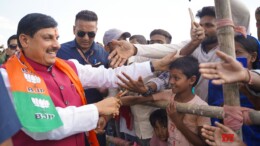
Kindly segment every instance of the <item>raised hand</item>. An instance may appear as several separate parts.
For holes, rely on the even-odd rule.
[[[134,46],[134,45],[124,40],[116,41],[118,40],[113,40],[112,43],[113,50],[109,55],[108,59],[110,60],[110,66],[114,68],[121,66],[127,61],[127,59],[135,54],[136,54],[137,49]]]
[[[176,55],[177,54],[177,50],[173,52],[167,55],[161,59],[153,60],[152,63],[154,67],[155,70],[158,71],[165,71],[169,70],[169,67],[170,63],[177,59],[177,57],[181,57]]]
[[[205,37],[205,33],[203,27],[198,24],[199,23],[194,22],[190,25],[192,25],[190,33],[191,38],[193,43],[197,43],[199,44],[203,41]]]
[[[190,33],[191,41],[185,46],[180,50],[180,55],[191,55],[198,47],[204,39],[205,37],[205,33],[204,28],[199,25],[198,23],[194,22],[191,23],[191,28]]]
[[[142,77],[139,77],[138,80],[134,80],[126,74],[123,71],[122,73],[125,78],[122,77],[118,75],[117,77],[123,82],[121,83],[117,83],[119,86],[133,92],[137,92],[138,93],[143,94],[148,91],[147,90],[147,89],[145,85],[144,84]]]
[[[249,72],[244,68],[243,67],[240,62],[239,62],[230,56],[218,50],[216,53],[223,61],[223,62],[202,63],[200,65],[200,71],[203,77],[209,79],[213,79],[212,83],[219,85],[220,84],[238,82],[248,82],[249,78]]]

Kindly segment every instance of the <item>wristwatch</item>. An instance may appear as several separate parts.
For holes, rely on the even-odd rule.
[[[153,94],[154,92],[151,86],[147,86],[148,89],[147,92],[146,92],[141,95],[146,97]]]

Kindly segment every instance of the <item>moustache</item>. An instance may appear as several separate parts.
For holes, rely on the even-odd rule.
[[[49,48],[51,49],[47,49],[47,52],[57,52],[59,48]]]

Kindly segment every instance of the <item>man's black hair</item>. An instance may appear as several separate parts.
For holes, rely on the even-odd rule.
[[[16,39],[17,41],[17,35],[13,35],[9,37],[7,41],[7,46],[11,45],[10,44],[10,41]]]
[[[172,37],[170,33],[162,29],[154,29],[150,34],[150,38],[154,35],[161,35],[165,37],[168,44],[170,44],[171,43]]]
[[[200,18],[204,17],[205,16],[211,16],[216,18],[215,7],[213,6],[206,6],[208,7],[203,7],[202,9],[197,12],[196,16]]]
[[[146,38],[142,35],[134,35],[130,37],[129,40],[137,39],[135,40],[140,44],[147,44],[147,42]]]
[[[98,18],[96,13],[92,11],[87,10],[84,10],[80,11],[79,14],[78,12],[76,16],[75,23],[77,20],[92,21],[98,21]]]
[[[257,8],[256,9],[255,14],[260,14],[260,7],[259,7]]]
[[[19,37],[21,34],[25,34],[30,36],[33,37],[35,33],[41,29],[48,28],[53,28],[57,27],[58,24],[57,23],[52,17],[44,14],[38,13],[30,13],[32,14],[28,14],[21,19],[18,24],[17,34],[18,40],[18,45],[21,49],[22,47],[20,41],[19,42]]]

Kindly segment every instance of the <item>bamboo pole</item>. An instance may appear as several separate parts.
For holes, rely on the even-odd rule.
[[[223,107],[213,106],[203,105],[199,105],[183,103],[176,102],[176,108],[178,112],[189,114],[193,114],[201,116],[209,117],[214,118],[223,119]],[[253,125],[260,125],[260,111],[256,111],[254,110],[249,112],[249,116],[251,120]],[[158,101],[154,102],[148,102],[143,104],[148,105],[161,108],[166,108],[169,103],[169,101]]]
[[[218,42],[220,49],[220,50],[233,57],[234,58],[235,58],[234,35],[234,31],[232,26],[223,26],[225,27],[218,28],[217,32]],[[232,84],[224,84],[223,86],[224,104],[227,105],[236,106],[240,106],[239,90],[237,82]],[[231,14],[230,1],[228,0],[215,0],[215,5],[216,17],[217,21],[219,19],[230,19],[232,20]],[[235,132],[242,138],[242,133],[241,129]]]
[[[226,26],[219,28],[217,31],[218,41],[220,49],[220,50],[233,57],[234,58],[235,58],[234,39],[234,31],[232,26]],[[225,104],[230,105],[236,105],[236,106],[240,105],[239,97],[239,93],[237,83],[233,84],[223,84],[224,102]],[[215,0],[216,19],[224,19],[229,18],[227,19],[232,19],[231,16],[230,1],[228,0]]]

